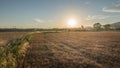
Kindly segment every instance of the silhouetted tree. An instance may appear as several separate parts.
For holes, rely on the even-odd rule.
[[[84,26],[82,24],[81,26],[81,30],[84,30]]]
[[[100,23],[97,23],[93,24],[93,27],[95,31],[100,31],[101,29],[101,24]]]
[[[104,29],[106,30],[110,30],[110,24],[107,24],[103,25]]]

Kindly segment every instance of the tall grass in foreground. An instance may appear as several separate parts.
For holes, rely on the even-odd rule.
[[[26,35],[20,38],[18,38],[9,42],[8,43],[6,46],[0,47],[0,68],[16,68],[16,66],[20,63],[20,59],[21,61],[25,55],[26,52],[28,47],[29,47],[29,41],[31,40],[32,36],[32,34],[27,34],[29,35]]]

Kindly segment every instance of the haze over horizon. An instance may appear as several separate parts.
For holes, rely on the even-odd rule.
[[[21,28],[65,28],[67,27],[67,23],[66,25],[68,19],[72,18],[76,19],[77,23],[77,26],[75,27],[80,27],[82,25],[86,26],[90,26],[98,22],[102,24],[110,24],[115,22],[119,22],[120,20],[120,0],[0,0],[0,28],[14,28],[12,27]]]

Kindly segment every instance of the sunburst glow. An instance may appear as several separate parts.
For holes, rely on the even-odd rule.
[[[77,26],[77,22],[76,19],[70,19],[67,21],[67,25],[70,27],[76,27]]]

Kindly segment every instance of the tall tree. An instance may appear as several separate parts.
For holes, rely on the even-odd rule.
[[[93,26],[94,30],[99,31],[101,30],[101,24],[100,23],[97,23],[93,24]]]
[[[81,26],[81,30],[84,30],[84,26],[82,24]]]

